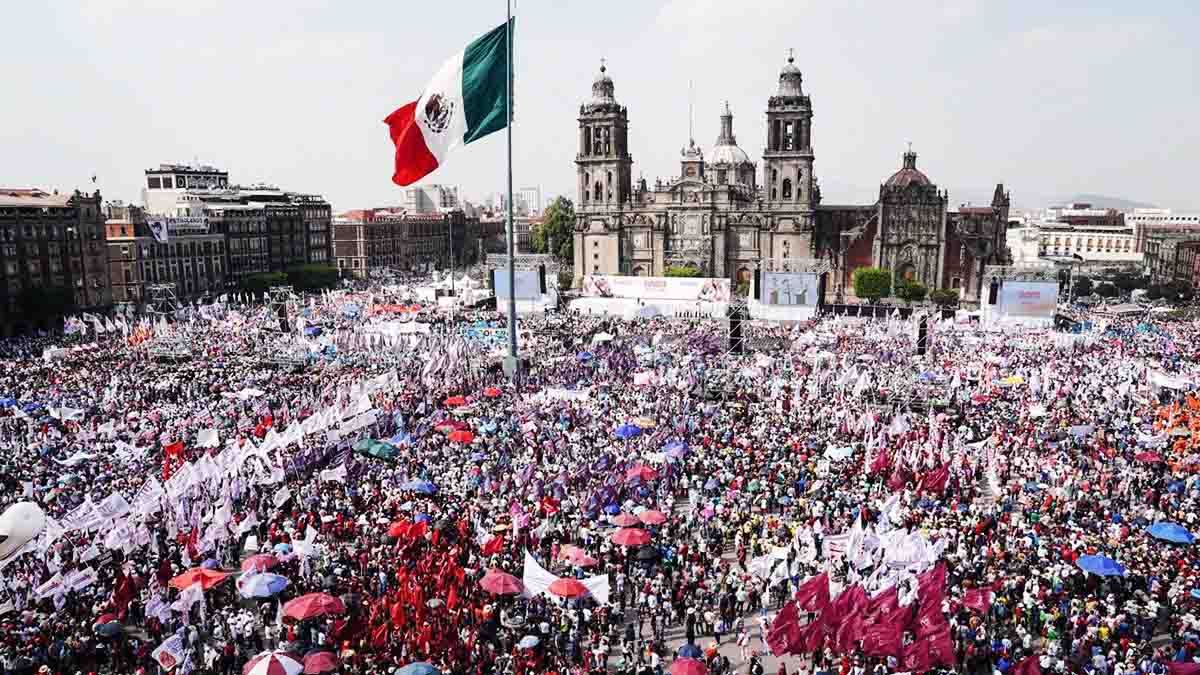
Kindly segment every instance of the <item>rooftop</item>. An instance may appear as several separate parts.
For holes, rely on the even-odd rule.
[[[37,188],[8,188],[0,187],[0,206],[52,207],[62,207],[67,206],[73,194],[51,194]]]

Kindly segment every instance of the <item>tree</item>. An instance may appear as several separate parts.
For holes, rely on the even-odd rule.
[[[1093,291],[1093,283],[1091,279],[1085,276],[1078,276],[1074,279],[1073,288],[1073,293],[1075,298],[1090,296]]]
[[[567,198],[558,196],[544,210],[542,222],[530,227],[530,244],[535,253],[549,253],[565,263],[571,263],[573,259],[573,250],[575,213],[573,203]]]
[[[871,303],[875,303],[891,294],[891,272],[886,269],[871,267],[862,267],[855,270],[853,274],[853,287],[856,296]]]
[[[735,293],[743,297],[748,297],[750,292],[750,285],[751,285],[749,281],[739,281],[735,289]]]
[[[918,281],[905,279],[896,285],[896,297],[908,303],[921,302],[927,295],[929,291],[927,287]]]
[[[1145,297],[1146,300],[1153,301],[1163,298],[1163,288],[1156,284],[1147,287]]]
[[[929,299],[935,304],[941,307],[948,307],[956,305],[959,301],[959,291],[956,289],[936,289],[929,292]]]
[[[241,284],[241,288],[245,291],[259,295],[264,294],[267,290],[273,286],[280,286],[288,284],[288,280],[287,275],[281,272],[276,272],[272,273],[261,273],[249,275],[243,278]]]
[[[1096,286],[1095,290],[1096,294],[1104,298],[1112,298],[1117,296],[1120,292],[1115,284],[1107,282],[1105,282]]]
[[[664,271],[664,276],[669,277],[696,278],[702,276],[701,272],[698,268],[689,266],[668,266]]]
[[[296,292],[317,291],[336,287],[338,283],[339,273],[335,267],[317,264],[307,264],[289,268],[286,273],[287,284],[292,286]]]
[[[28,287],[21,290],[15,301],[25,318],[35,321],[62,316],[72,309],[74,303],[72,294],[68,289],[61,287]]]
[[[1148,278],[1127,273],[1121,273],[1114,276],[1112,282],[1114,286],[1125,293],[1129,293],[1134,290],[1147,287],[1149,283]]]
[[[1173,302],[1186,302],[1191,300],[1194,294],[1191,285],[1185,281],[1177,280],[1171,282],[1164,291],[1164,296]],[[1169,294],[1165,291],[1169,291]]]

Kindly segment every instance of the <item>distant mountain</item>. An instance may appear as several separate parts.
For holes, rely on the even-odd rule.
[[[1062,201],[1061,203],[1090,203],[1094,208],[1107,209],[1115,209],[1121,211],[1131,211],[1138,208],[1158,208],[1152,204],[1139,202],[1122,198],[1091,194],[1079,194]]]

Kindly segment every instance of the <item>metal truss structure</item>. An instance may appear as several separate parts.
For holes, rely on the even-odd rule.
[[[547,254],[516,254],[513,258],[513,266],[515,270],[536,271],[540,266],[544,265],[548,274],[552,273],[557,274],[563,266],[554,256]],[[507,269],[508,261],[508,255],[493,255],[489,254],[485,264],[488,271],[499,269]]]
[[[757,266],[761,271],[769,272],[803,273],[822,274],[832,271],[833,267],[830,261],[824,259],[796,258],[777,259],[773,258],[763,258],[758,261]]]
[[[152,358],[165,360],[180,361],[187,360],[192,357],[191,345],[185,336],[174,334],[157,336],[149,345],[148,353]]]
[[[1021,265],[989,265],[984,267],[984,286],[990,285],[992,281],[1041,282],[1058,283],[1061,266],[1050,262],[1043,263],[1025,263]]]
[[[289,324],[285,329],[280,322],[280,317],[287,317],[290,303],[299,301],[291,286],[273,286],[266,293],[265,304],[268,310],[268,316],[259,327],[266,333],[286,334],[292,332]]]
[[[150,316],[158,318],[175,317],[181,306],[176,295],[174,283],[160,283],[156,284],[147,284],[146,289],[147,298],[146,309]]]

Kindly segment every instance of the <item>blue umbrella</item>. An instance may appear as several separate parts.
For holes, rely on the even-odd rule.
[[[441,671],[436,668],[427,662],[416,662],[407,665],[395,671],[397,675],[441,675]]]
[[[10,398],[0,398],[0,407],[10,407],[15,406],[17,402],[16,399]]]
[[[284,590],[290,583],[288,579],[279,575],[268,573],[258,573],[241,577],[236,584],[239,592],[244,598],[263,598],[272,596]]]
[[[604,507],[603,511],[610,515],[614,515],[620,512],[620,507],[616,504],[609,504]]]
[[[95,626],[95,633],[104,637],[113,637],[120,633],[122,629],[122,627],[120,623],[114,621]]]
[[[702,659],[702,652],[699,647],[692,643],[688,643],[680,647],[677,653],[678,658],[685,658]]]
[[[1164,522],[1157,522],[1146,528],[1149,535],[1155,538],[1173,543],[1184,544],[1191,544],[1195,542],[1195,537],[1187,529],[1176,523]]]
[[[436,493],[438,489],[436,485],[428,481],[414,480],[403,484],[401,487],[402,490],[417,492],[428,495]]]
[[[414,518],[414,522],[431,522],[431,517],[424,513],[418,513]]]
[[[532,635],[527,635],[520,640],[518,647],[522,649],[530,649],[538,645],[540,641],[539,637]]]
[[[1194,599],[1200,600],[1200,588],[1196,588],[1198,589],[1192,589],[1190,592],[1191,597]]]
[[[1076,562],[1077,566],[1084,571],[1095,575],[1104,577],[1113,576],[1125,576],[1126,572],[1124,566],[1109,557],[1096,555],[1083,555]]]
[[[577,359],[581,362],[586,362],[591,360],[595,357],[590,351],[584,351],[577,354]]]
[[[273,550],[277,553],[286,554],[291,552],[292,548],[290,544],[286,543],[279,543],[274,546]]]
[[[676,459],[682,459],[688,452],[688,447],[686,443],[681,440],[676,439],[669,442],[663,448],[664,453],[669,457]]]
[[[472,453],[470,457],[471,460],[476,462],[485,460],[487,457],[486,453],[481,452]]]
[[[206,569],[215,570],[219,569],[220,563],[214,559],[210,558],[205,560],[201,563],[201,567]]]
[[[637,436],[642,433],[642,429],[635,425],[626,423],[619,426],[614,432],[615,437],[622,440],[627,440]]]
[[[719,486],[719,482],[716,478],[711,478],[705,483],[704,488],[706,490],[710,490],[715,489]]]

